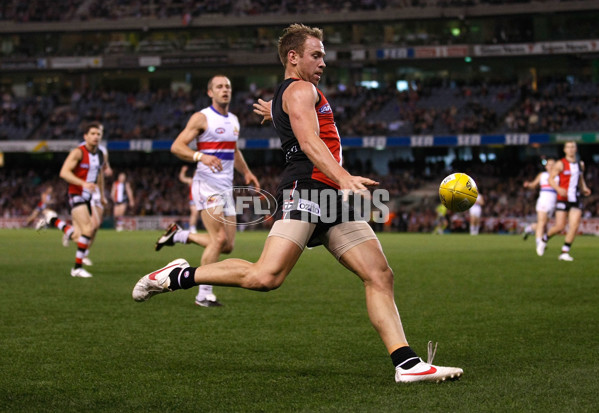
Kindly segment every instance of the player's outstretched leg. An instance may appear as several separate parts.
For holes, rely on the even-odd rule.
[[[154,295],[170,291],[170,280],[169,276],[172,271],[176,269],[182,269],[190,267],[189,263],[185,259],[179,258],[169,263],[164,267],[146,275],[139,280],[133,289],[132,296],[134,300],[139,302],[146,301]]]
[[[436,350],[436,344],[433,350],[432,342],[428,342],[428,359],[426,363],[421,359],[417,357],[418,363],[409,368],[403,369],[401,365],[410,364],[414,364],[412,359],[405,360],[404,364],[396,366],[395,381],[399,383],[407,383],[423,381],[443,382],[449,380],[458,380],[464,372],[461,368],[436,366],[432,364]]]
[[[174,246],[174,237],[176,233],[182,230],[180,226],[177,223],[173,222],[169,226],[165,232],[157,241],[155,245],[155,250],[158,251],[164,246]]]

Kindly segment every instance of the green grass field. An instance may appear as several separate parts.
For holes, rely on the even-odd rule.
[[[1,230],[0,235],[0,280],[4,290],[0,302],[0,412],[147,412],[301,412],[552,411],[598,412],[599,342],[598,255],[599,237],[579,237],[574,244],[572,264],[556,261],[563,237],[552,240],[544,257],[536,257],[533,240],[524,241],[518,236],[482,235],[474,238],[467,235],[383,234],[380,238],[396,276],[396,299],[411,346],[425,359],[427,340],[439,341],[435,363],[463,367],[465,376],[455,383],[398,385],[393,380],[394,369],[384,347],[367,319],[361,282],[320,248],[306,251],[282,288],[267,294],[230,288],[215,289],[225,307],[205,309],[192,305],[196,289],[157,296],[144,304],[132,301],[131,289],[141,276],[180,256],[198,264],[201,248],[181,245],[154,253],[153,244],[159,232],[120,233],[101,231],[91,254],[93,279],[74,279],[69,274],[75,249],[61,247],[59,231]],[[233,256],[255,260],[260,252],[266,233],[240,233]]]

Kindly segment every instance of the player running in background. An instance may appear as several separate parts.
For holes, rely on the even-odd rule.
[[[378,239],[367,222],[351,220],[356,218],[344,201],[346,192],[362,193],[370,186],[379,184],[368,178],[350,175],[341,165],[341,152],[340,139],[330,106],[325,97],[317,88],[325,67],[322,30],[294,23],[285,30],[279,41],[279,57],[285,68],[285,80],[277,87],[272,102],[272,119],[286,157],[286,164],[277,193],[277,198],[286,202],[279,206],[275,221],[266,241],[260,258],[254,263],[239,259],[230,259],[200,267],[191,267],[185,259],[178,259],[141,278],[135,286],[132,295],[136,301],[144,301],[156,294],[207,284],[239,287],[260,291],[269,291],[279,287],[293,268],[306,246],[324,245],[340,263],[357,275],[364,284],[367,311],[372,324],[384,343],[395,367],[396,382],[438,381],[460,378],[463,369],[434,366],[422,360],[408,345],[394,298],[394,278]],[[320,202],[320,195],[335,194],[329,202]],[[312,195],[312,200],[298,199],[303,194]],[[334,222],[329,222],[325,217],[334,217]]]
[[[231,81],[225,75],[214,75],[207,84],[207,92],[212,101],[212,105],[192,115],[185,128],[178,136],[171,146],[171,152],[184,161],[198,162],[192,184],[192,194],[196,209],[200,211],[202,220],[207,232],[194,234],[189,230],[183,230],[175,223],[171,224],[164,234],[157,242],[155,247],[157,251],[166,245],[194,243],[205,248],[202,254],[201,264],[205,265],[217,262],[221,253],[228,254],[233,250],[236,230],[236,212],[232,192],[234,168],[243,175],[246,184],[252,184],[256,189],[260,188],[258,181],[247,165],[241,152],[237,147],[240,125],[237,116],[228,111],[232,96]],[[221,305],[213,292],[212,285],[200,285],[198,294],[195,299],[195,303],[200,306],[209,307]],[[188,145],[195,140],[197,151],[193,151]]]
[[[113,207],[113,214],[115,221],[116,229],[117,233],[123,230],[123,222],[122,218],[125,214],[127,207],[133,208],[135,204],[133,193],[130,183],[127,179],[127,175],[122,171],[118,176],[117,180],[113,182],[111,194],[114,206]]]
[[[193,234],[197,233],[197,223],[199,216],[199,212],[194,203],[193,198],[192,190],[193,178],[188,176],[187,177],[188,166],[184,164],[181,168],[179,175],[179,181],[187,185],[189,189],[189,207],[190,211],[189,220],[189,231]]]
[[[86,254],[83,259],[83,264],[87,266],[94,265],[89,256],[90,249],[94,242],[98,231],[102,223],[105,208],[107,204],[105,197],[100,194],[100,188],[98,186],[92,195],[91,205],[92,211],[92,216],[93,230],[92,235]],[[107,149],[104,145],[99,145],[98,148],[102,152],[104,157],[103,174],[104,178],[113,176],[113,171],[109,162],[109,157]],[[77,229],[71,238],[63,237],[63,245],[68,246],[68,240],[77,240],[82,232]],[[104,132],[103,126],[101,124],[102,132]],[[107,184],[104,181],[104,186]]]
[[[54,201],[53,196],[53,187],[50,185],[46,185],[43,189],[40,196],[40,201],[36,205],[36,206],[28,217],[26,221],[26,225],[30,225],[34,220],[40,216],[45,210],[50,208]],[[45,221],[42,220],[40,227],[45,226]]]
[[[475,203],[469,210],[470,235],[478,235],[480,230],[481,219],[482,213],[482,207],[485,203],[484,197],[479,193]]]
[[[441,203],[439,203],[436,208],[436,215],[437,213],[436,221],[436,225],[432,234],[443,235],[447,229],[448,225],[447,212],[448,212],[447,207]]]
[[[550,238],[559,233],[564,229],[567,222],[568,228],[558,261],[573,261],[574,259],[569,253],[572,244],[576,236],[581,220],[583,206],[582,203],[582,196],[589,196],[591,192],[586,183],[584,177],[584,162],[577,160],[577,144],[573,141],[567,141],[564,145],[564,158],[557,161],[551,171],[549,179],[549,183],[553,189],[557,191],[557,199],[555,217],[555,225],[550,228],[545,238],[541,240],[540,246],[537,250],[538,255],[543,255],[547,243]],[[559,176],[559,183],[554,179]]]
[[[554,212],[557,198],[557,192],[549,183],[550,173],[555,164],[554,158],[548,158],[542,161],[545,167],[545,171],[539,173],[533,181],[525,181],[522,187],[531,189],[540,186],[539,196],[536,203],[537,223],[530,224],[525,227],[524,234],[524,241],[531,234],[535,233],[537,255],[541,256],[544,252],[544,247],[539,247],[546,233],[548,220]],[[556,181],[559,178],[555,176]]]
[[[71,213],[74,225],[81,233],[77,240],[77,249],[74,266],[71,270],[71,276],[86,278],[93,276],[83,268],[83,262],[94,232],[91,202],[93,192],[99,187],[102,204],[106,203],[104,196],[104,180],[103,176],[104,154],[98,147],[100,143],[103,133],[102,125],[97,122],[90,122],[84,130],[84,142],[70,152],[64,162],[60,172],[60,177],[66,181],[69,185],[68,189],[69,203],[71,207]],[[56,225],[57,220],[55,212],[54,216],[49,219],[50,225]]]

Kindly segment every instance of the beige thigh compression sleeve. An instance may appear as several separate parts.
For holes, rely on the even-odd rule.
[[[323,243],[328,250],[339,260],[343,254],[353,247],[371,239],[377,239],[377,236],[367,222],[363,221],[353,221],[351,222],[345,222],[337,225],[328,230],[324,236]]]
[[[274,223],[268,236],[277,236],[292,241],[303,251],[314,231],[316,224],[298,220],[282,219]]]

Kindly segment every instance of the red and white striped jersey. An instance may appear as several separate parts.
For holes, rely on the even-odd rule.
[[[561,161],[563,165],[563,169],[559,176],[559,186],[567,190],[567,195],[565,197],[558,195],[558,201],[578,202],[578,186],[582,170],[579,162],[570,162],[564,157]]]
[[[81,159],[73,172],[79,178],[87,182],[97,183],[98,177],[104,162],[104,155],[101,150],[97,149],[95,153],[91,153],[86,147],[84,142],[77,147],[82,151],[82,159]],[[77,185],[69,184],[68,193],[74,195],[81,195],[86,194],[85,199],[91,199],[92,194],[81,186]]]

